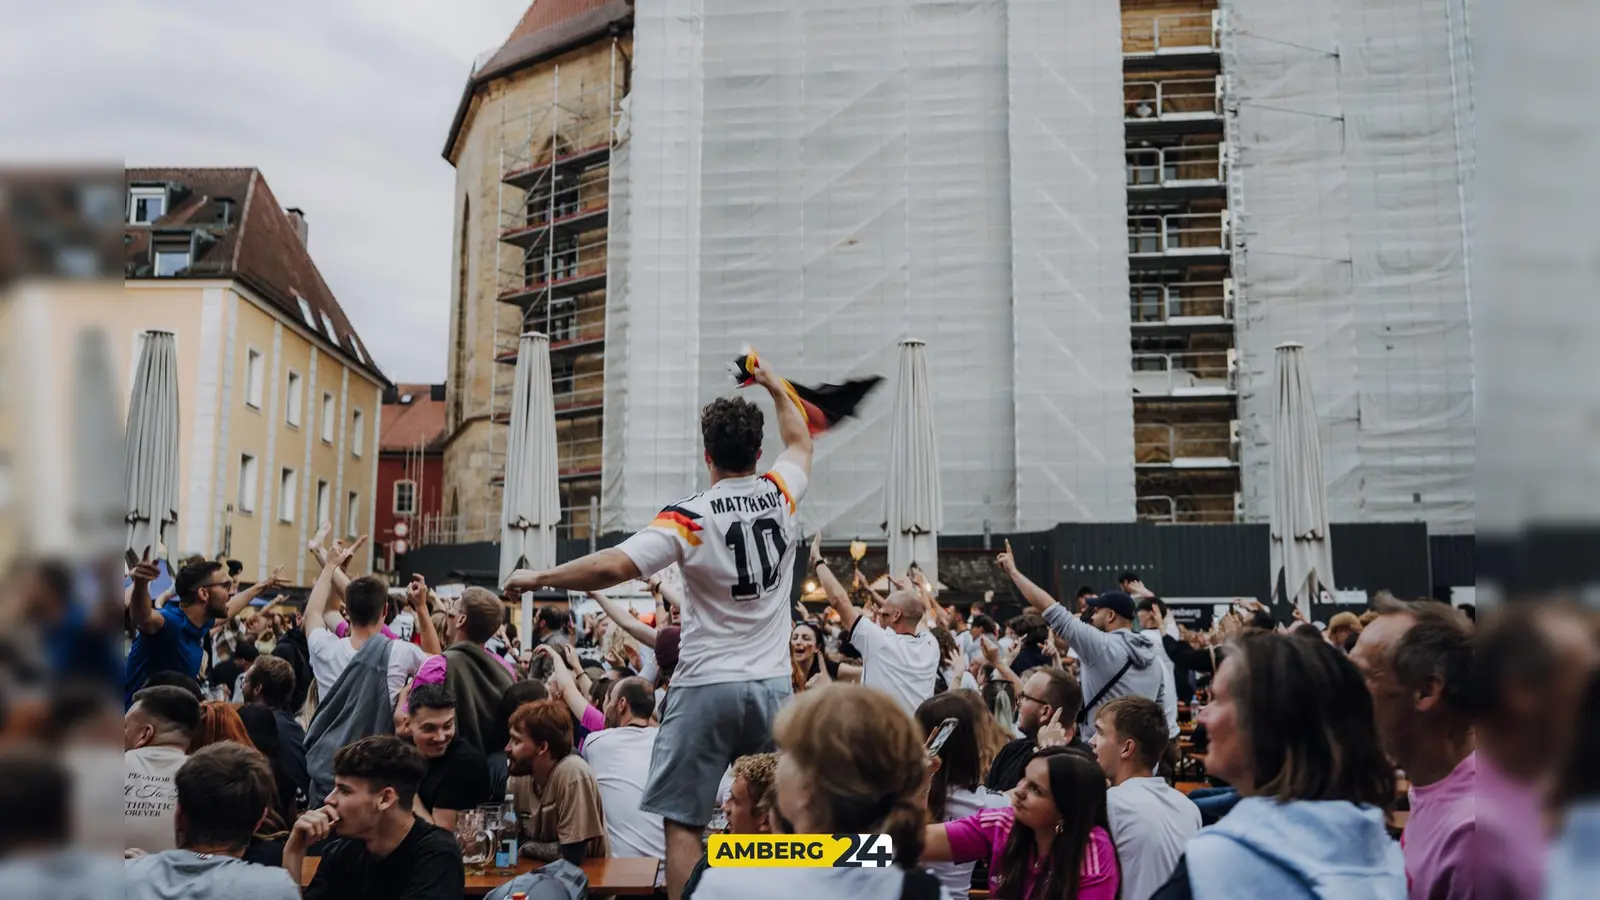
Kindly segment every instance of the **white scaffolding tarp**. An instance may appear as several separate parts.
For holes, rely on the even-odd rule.
[[[700,405],[732,388],[724,367],[748,341],[790,379],[810,383],[895,371],[898,341],[913,334],[925,339],[937,421],[946,528],[954,534],[1013,527],[1018,515],[1019,469],[1029,472],[1030,526],[1064,520],[1127,520],[1133,511],[1118,12],[1113,0],[1096,0],[1091,32],[1081,36],[1048,0],[671,0],[641,5],[636,19],[625,286],[611,285],[611,349],[607,416],[623,418],[623,434],[606,445],[606,530],[639,527],[664,503],[704,482],[694,415]],[[877,395],[849,422],[819,441],[811,493],[802,508],[807,530],[880,538],[890,398]],[[1021,404],[1013,384],[1024,377],[1037,402]],[[766,460],[778,450],[775,423],[769,420]],[[1026,230],[1025,250],[1012,248],[1016,227]],[[1071,113],[1055,111],[1076,90]]]
[[[1474,415],[1465,210],[1472,155],[1470,147],[1470,53],[1459,0],[1302,0],[1224,0],[1223,52],[1231,168],[1229,208],[1237,223],[1234,260],[1244,499],[1247,520],[1266,521],[1272,506],[1270,467],[1273,347],[1288,340],[1305,343],[1310,379],[1317,384],[1330,519],[1336,522],[1425,521],[1435,533],[1470,532],[1474,524]]]
[[[1011,212],[1013,237],[1017,526],[1024,530],[1051,528],[1058,522],[1132,521],[1135,509],[1127,222],[1120,3],[1115,0],[1082,0],[1066,15],[1059,0],[1012,0],[1010,7],[1009,85],[1012,164]]]

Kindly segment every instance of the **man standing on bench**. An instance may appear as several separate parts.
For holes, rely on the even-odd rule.
[[[620,545],[545,571],[517,571],[506,582],[508,592],[547,587],[579,591],[602,590],[631,579],[648,577],[678,562],[686,583],[680,657],[666,701],[640,810],[663,816],[666,840],[666,880],[670,900],[678,900],[701,851],[701,835],[712,814],[720,778],[736,757],[772,750],[772,724],[779,707],[790,696],[790,593],[798,535],[797,506],[808,486],[813,446],[802,410],[784,380],[757,363],[750,373],[772,396],[785,449],[769,471],[756,475],[764,425],[762,410],[746,400],[721,398],[704,407],[700,421],[711,488],[665,507],[650,525]]]

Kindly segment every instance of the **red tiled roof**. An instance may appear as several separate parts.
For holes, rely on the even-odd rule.
[[[446,415],[446,402],[432,399],[435,386],[426,384],[396,384],[393,393],[398,402],[384,402],[379,444],[380,452],[415,450],[419,447],[442,449],[442,441],[445,435]],[[411,402],[402,402],[409,396]]]
[[[490,81],[592,41],[610,32],[614,27],[631,25],[636,0],[533,0],[525,14],[500,48],[472,73],[465,88],[449,130],[443,156],[450,160],[477,91]]]
[[[238,278],[302,326],[307,326],[298,301],[303,297],[316,319],[314,330],[323,349],[336,351],[346,361],[388,383],[322,277],[286,211],[279,204],[260,171],[252,168],[143,168],[125,170],[126,184],[171,184],[171,207],[150,226],[126,224],[125,264],[127,278],[149,278],[151,234],[167,231],[183,234],[198,232],[204,239],[181,278]],[[323,316],[333,323],[336,339],[328,336]],[[223,198],[232,201],[225,223]],[[360,345],[359,355],[352,347],[352,339]]]

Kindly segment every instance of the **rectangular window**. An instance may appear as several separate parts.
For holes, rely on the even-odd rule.
[[[298,427],[302,420],[302,379],[298,373],[290,371],[287,377],[287,395],[285,407],[286,422],[292,426]]]
[[[170,277],[175,276],[190,266],[190,250],[186,247],[182,248],[157,248],[155,252],[153,273],[155,277]]]
[[[346,536],[355,538],[360,532],[360,525],[358,521],[359,505],[358,493],[353,491],[348,493],[345,521],[346,519]]]
[[[135,187],[130,190],[128,221],[132,224],[152,224],[164,214],[166,199],[166,190],[162,187]]]
[[[322,523],[331,522],[331,491],[330,484],[324,480],[318,480],[317,485],[315,503],[316,518],[313,524],[319,528]]]
[[[409,516],[416,514],[416,485],[414,481],[406,480],[401,480],[394,483],[394,490],[393,511],[395,515]]]
[[[257,477],[257,460],[253,455],[243,454],[240,461],[237,506],[239,511],[243,513],[251,513],[255,510],[257,491],[256,483]]]
[[[285,468],[281,470],[280,481],[279,508],[279,521],[292,524],[295,520],[297,489],[297,473],[291,469]]]
[[[260,352],[249,348],[247,355],[245,394],[247,405],[260,411],[263,402],[264,358]]]
[[[328,337],[337,348],[339,342],[338,336],[335,331],[335,327],[333,322],[326,312],[321,313],[321,321]]]
[[[335,413],[335,400],[332,392],[324,392],[322,400],[321,419],[321,440],[327,443],[333,443],[336,424]]]
[[[352,429],[351,444],[353,456],[360,458],[363,453],[364,416],[362,410],[354,409],[352,417]]]

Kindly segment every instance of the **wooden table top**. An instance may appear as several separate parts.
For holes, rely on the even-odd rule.
[[[589,880],[591,895],[648,896],[654,894],[659,861],[649,858],[596,858],[586,860],[582,867]],[[510,880],[513,876],[487,874],[466,876],[464,894],[468,897],[481,897]],[[308,857],[304,862],[301,877],[301,886],[309,885],[320,863],[320,857]],[[539,869],[544,864],[524,859],[517,867],[518,875]]]

